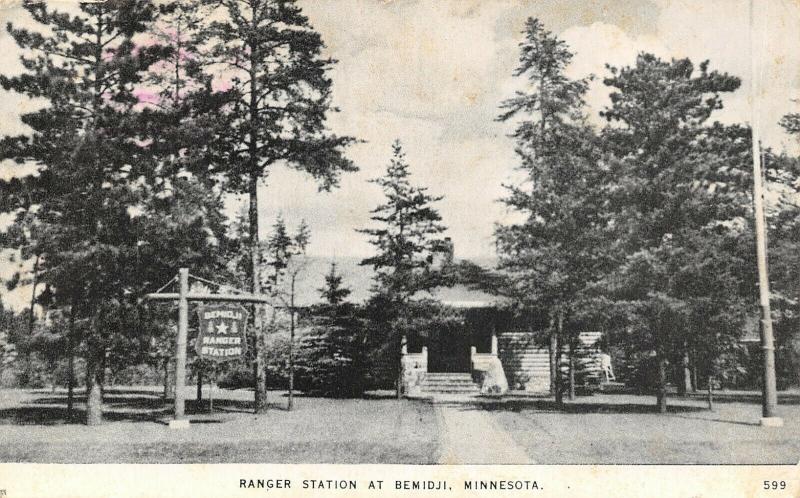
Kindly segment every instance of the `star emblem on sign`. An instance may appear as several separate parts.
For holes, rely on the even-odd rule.
[[[220,323],[216,325],[217,333],[222,334],[227,334],[228,325],[223,322],[220,322]]]

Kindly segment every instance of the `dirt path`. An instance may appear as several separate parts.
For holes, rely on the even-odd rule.
[[[444,431],[443,440],[443,447],[440,458],[439,464],[525,464],[534,463],[522,448],[513,440],[509,434],[495,423],[486,412],[477,407],[467,404],[442,404],[436,406],[436,411]]]

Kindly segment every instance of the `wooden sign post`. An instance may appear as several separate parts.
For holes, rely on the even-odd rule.
[[[270,303],[270,298],[264,295],[242,294],[189,293],[189,272],[187,268],[180,268],[178,275],[178,293],[154,293],[148,294],[144,297],[149,300],[178,301],[178,328],[175,357],[176,362],[175,375],[175,400],[174,417],[169,424],[169,428],[189,428],[189,421],[185,416],[185,380],[188,331],[188,301],[216,302],[259,303]]]
[[[188,330],[188,301],[187,297],[188,291],[188,268],[180,268],[178,277],[179,287],[178,310],[178,331],[176,341],[176,365],[175,372],[176,378],[175,385],[175,398],[174,421],[180,421],[177,426],[185,425],[188,426],[188,420],[185,420],[185,377]],[[171,422],[170,427],[174,426]]]

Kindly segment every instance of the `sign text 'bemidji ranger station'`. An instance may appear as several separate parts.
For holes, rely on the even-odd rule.
[[[196,352],[201,358],[218,361],[224,361],[238,359],[244,356],[246,349],[246,333],[247,312],[242,306],[229,304],[201,306],[198,311],[199,323],[199,332],[196,344]]]

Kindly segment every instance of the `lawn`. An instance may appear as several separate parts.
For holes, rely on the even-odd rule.
[[[430,464],[455,451],[470,453],[455,456],[472,463],[494,463],[486,446],[489,433],[519,449],[519,454],[536,464],[798,464],[800,457],[800,393],[782,397],[779,412],[786,424],[781,428],[759,427],[760,407],[756,393],[718,398],[715,410],[708,412],[702,399],[670,398],[670,413],[656,414],[653,396],[595,394],[567,403],[563,411],[557,411],[551,398],[508,396],[498,401],[485,399],[479,402],[433,404],[425,401],[395,400],[390,393],[376,393],[366,399],[350,400],[296,396],[294,411],[287,411],[285,393],[270,392],[271,409],[259,417],[250,412],[253,392],[245,390],[215,390],[214,413],[207,413],[207,398],[200,408],[194,399],[194,391],[187,388],[187,413],[193,424],[187,431],[167,428],[172,406],[163,404],[157,388],[117,387],[106,390],[106,423],[97,427],[83,426],[83,398],[79,395],[75,418],[67,419],[64,392],[0,390],[0,462],[89,463],[371,463]]]
[[[800,460],[800,396],[784,396],[778,409],[785,422],[783,428],[763,428],[758,423],[762,411],[756,395],[751,402],[717,400],[714,411],[708,411],[704,400],[671,398],[669,412],[662,415],[654,412],[655,397],[624,395],[596,395],[580,398],[566,406],[565,412],[556,412],[551,399],[520,399],[481,405],[487,414],[521,446],[535,463],[547,464],[797,464]]]
[[[81,425],[82,403],[74,421],[66,419],[65,395],[61,392],[10,390],[0,391],[0,462],[89,463],[433,463],[438,457],[437,420],[432,405],[422,402],[400,401],[387,396],[370,399],[350,400],[296,397],[294,411],[286,411],[284,393],[270,392],[271,409],[265,414],[257,416],[249,412],[253,392],[216,390],[213,414],[199,413],[193,399],[187,402],[187,412],[193,423],[189,430],[171,430],[165,424],[171,411],[161,401],[156,390],[145,388],[110,388],[105,393],[107,423],[96,428]]]

